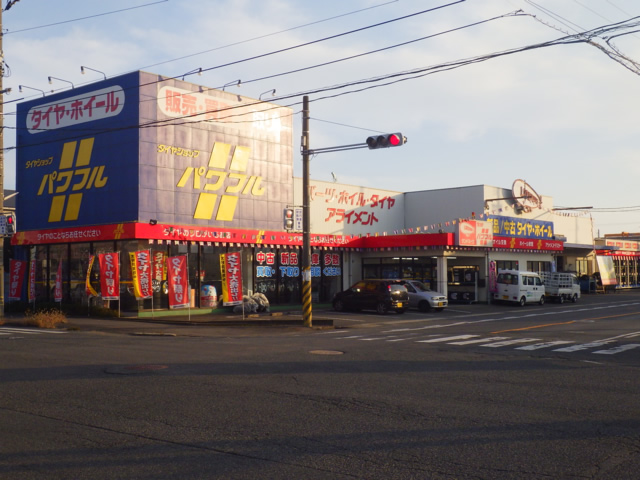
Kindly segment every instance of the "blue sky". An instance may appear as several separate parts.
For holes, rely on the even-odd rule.
[[[108,2],[61,0],[21,0],[3,13],[3,51],[11,75],[4,78],[4,88],[13,88],[4,101],[42,95],[36,90],[17,91],[20,84],[48,92],[69,89],[70,83],[58,81],[48,85],[47,76],[54,76],[79,85],[103,78],[99,72],[80,73],[81,64],[105,73],[109,77],[139,69],[174,77],[199,68],[207,70],[202,76],[188,76],[190,81],[215,88],[242,79],[241,86],[226,89],[253,98],[276,88],[275,103],[288,104],[300,102],[301,97],[279,101],[277,97],[471,58],[548,41],[640,15],[640,4],[634,0],[467,0],[427,13],[416,14],[456,0],[364,0],[315,2],[287,0],[112,0]],[[640,154],[637,120],[640,77],[590,44],[580,43],[535,49],[331,99],[325,96],[353,91],[354,87],[318,94],[311,93],[311,146],[317,148],[363,142],[370,133],[401,131],[409,140],[402,148],[377,151],[360,150],[319,155],[311,160],[311,178],[330,182],[334,173],[339,182],[403,192],[484,184],[510,188],[515,179],[524,179],[540,194],[554,197],[555,207],[593,207],[595,233],[640,232],[640,210],[622,211],[639,204]],[[14,103],[5,103],[5,187],[15,187],[15,140]],[[615,38],[612,44],[630,59],[640,62],[640,32]],[[233,63],[412,14],[409,18],[250,61]],[[413,43],[289,75],[276,75],[405,43]],[[295,104],[295,151],[300,139],[301,105]],[[301,161],[295,156],[295,173],[301,176]],[[522,15],[507,15],[522,9]]]

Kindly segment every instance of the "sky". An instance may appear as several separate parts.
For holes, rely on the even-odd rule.
[[[640,146],[637,116],[640,107],[640,23],[640,3],[636,0],[364,0],[339,1],[251,0],[112,0],[105,2],[81,0],[3,0],[2,26],[5,73],[3,89],[12,88],[4,97],[4,188],[15,189],[15,107],[17,99],[31,99],[109,77],[138,70],[176,77],[202,69],[202,75],[188,74],[184,80],[254,98],[292,107],[294,114],[294,175],[302,176],[300,147],[302,95],[310,96],[310,145],[312,149],[363,143],[370,134],[400,131],[408,140],[403,147],[380,150],[361,149],[315,155],[311,161],[311,179],[403,192],[460,187],[483,184],[510,189],[515,179],[523,179],[541,195],[553,197],[554,207],[593,218],[594,234],[640,232]],[[600,35],[588,38],[583,32],[605,27]],[[592,42],[551,42],[568,37]],[[82,75],[80,66],[90,67]]]

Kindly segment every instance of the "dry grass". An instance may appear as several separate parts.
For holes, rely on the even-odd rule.
[[[49,310],[43,310],[35,312],[27,311],[25,315],[27,325],[51,329],[57,328],[58,325],[68,323],[65,314],[59,310],[51,309]]]

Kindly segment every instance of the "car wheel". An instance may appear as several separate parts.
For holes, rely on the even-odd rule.
[[[571,299],[572,303],[576,303],[578,299],[578,298],[577,294],[574,294]]]
[[[388,310],[387,306],[385,303],[381,302],[377,304],[376,310],[378,314],[386,314]]]
[[[558,299],[558,302],[561,304],[563,304],[565,300],[564,295],[560,295]]]
[[[430,305],[428,301],[424,300],[419,302],[418,307],[419,311],[424,312],[428,312],[430,309]]]
[[[344,310],[344,304],[342,300],[338,299],[333,302],[333,306],[334,310],[340,312]]]
[[[539,303],[540,305],[544,305],[545,301],[545,297],[543,294],[540,298]]]
[[[526,299],[524,296],[520,298],[519,305],[522,307],[524,307],[526,303]]]

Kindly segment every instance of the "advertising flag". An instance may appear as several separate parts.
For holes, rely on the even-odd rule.
[[[54,302],[62,302],[62,260],[58,261],[58,266],[55,280],[54,297]]]
[[[187,260],[186,254],[180,256],[168,257],[167,261],[168,265],[168,299],[170,308],[184,308],[190,306],[188,293],[189,287],[188,283]]]
[[[242,289],[242,280],[241,257],[240,252],[235,252],[220,255],[220,260],[222,283],[223,306],[227,306],[241,304],[243,300]]]
[[[152,287],[154,292],[160,292],[161,288],[162,282],[166,280],[167,276],[166,257],[166,253],[161,251],[153,251],[153,257],[152,280]]]
[[[120,291],[119,280],[119,254],[116,252],[112,253],[98,254],[98,259],[100,270],[100,277],[101,291],[103,300],[118,300]]]
[[[93,288],[90,282],[90,276],[93,264],[95,260],[95,256],[94,255],[90,255],[85,284],[85,288],[87,296],[90,297],[92,296],[97,297],[98,295],[97,291]]]
[[[33,259],[30,261],[29,278],[28,297],[28,301],[31,302],[35,300],[36,296],[35,286],[36,270],[36,261],[37,260]]]
[[[8,300],[21,300],[22,287],[26,268],[26,261],[10,259],[10,264],[9,275],[10,273],[9,282],[9,291]]]
[[[150,250],[144,250],[142,251],[130,252],[130,257],[132,277],[134,292],[136,299],[146,299],[152,297],[151,268],[151,259]]]

